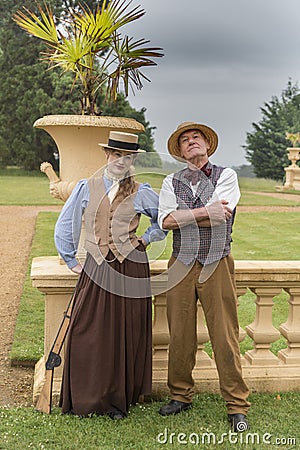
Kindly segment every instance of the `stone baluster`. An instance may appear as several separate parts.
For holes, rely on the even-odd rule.
[[[247,288],[246,288],[243,286],[237,286],[236,289],[237,296],[238,298],[243,295],[247,292]],[[239,327],[239,342],[242,342],[245,338],[247,334],[245,330],[240,326]],[[239,306],[239,299],[237,305]]]
[[[236,291],[238,300],[237,305],[238,307],[240,303],[239,301],[239,297],[243,295],[247,292],[247,288],[243,286],[236,286]],[[240,343],[244,340],[247,335],[246,331],[239,325],[239,343]],[[247,364],[245,360],[244,355],[241,355],[241,362],[243,366]]]
[[[161,293],[154,296],[153,304],[154,306],[154,318],[152,330],[153,330],[153,370],[161,371],[162,370],[167,370],[168,364],[168,356],[169,334],[166,312],[166,293]]]
[[[153,299],[154,318],[152,328],[153,336],[152,340],[153,346],[153,371],[154,377],[161,379],[166,378],[167,375],[168,361],[169,331],[167,322],[166,303],[167,277],[165,262],[159,261],[150,261],[151,275],[151,287]]]
[[[279,358],[287,364],[295,364],[300,365],[300,287],[293,287],[284,289],[290,294],[289,303],[289,313],[288,318],[286,322],[280,325],[279,329],[281,333],[287,340],[287,348],[280,351],[278,353]]]
[[[250,350],[245,353],[245,359],[252,365],[258,365],[263,366],[279,364],[279,360],[270,350],[271,343],[277,340],[281,333],[272,325],[272,317],[273,297],[281,292],[281,288],[271,286],[266,287],[250,288],[256,295],[256,316],[254,322],[246,327],[247,334],[254,340],[254,349]]]

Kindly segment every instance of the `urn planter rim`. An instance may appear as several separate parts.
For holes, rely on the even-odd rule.
[[[109,116],[100,116],[78,115],[59,114],[57,115],[47,115],[40,118],[35,121],[33,125],[34,128],[43,128],[51,126],[58,126],[60,125],[67,126],[101,127],[108,128],[131,129],[138,133],[144,131],[144,126],[132,118]]]

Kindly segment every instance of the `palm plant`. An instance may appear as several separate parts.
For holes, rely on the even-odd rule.
[[[47,51],[41,53],[43,60],[49,64],[49,69],[58,67],[62,69],[62,73],[69,72],[73,73],[73,86],[79,86],[80,90],[81,114],[98,115],[96,101],[100,92],[104,93],[106,99],[116,100],[118,94],[122,88],[126,97],[129,92],[129,88],[141,89],[143,80],[151,81],[139,70],[143,67],[157,65],[152,59],[163,56],[162,49],[157,47],[147,47],[148,42],[144,39],[135,40],[127,36],[121,36],[119,29],[125,25],[138,19],[146,13],[139,5],[129,10],[130,1],[122,0],[105,1],[93,11],[87,6],[80,6],[77,10],[70,9],[61,22],[57,21],[50,6],[45,3],[43,8],[37,3],[37,13],[24,7],[24,11],[18,10],[13,16],[14,21],[29,34],[45,42]]]

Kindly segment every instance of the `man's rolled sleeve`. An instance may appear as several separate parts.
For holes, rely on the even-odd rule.
[[[169,175],[164,179],[160,193],[159,199],[158,222],[161,229],[163,229],[163,222],[166,217],[178,208],[178,205],[174,191],[172,182],[173,178],[173,175]]]
[[[206,205],[207,206],[215,202],[222,200],[226,200],[228,203],[228,207],[233,210],[237,205],[240,198],[240,192],[237,175],[233,169],[229,168],[225,168],[222,173],[217,183],[216,188],[212,197]]]

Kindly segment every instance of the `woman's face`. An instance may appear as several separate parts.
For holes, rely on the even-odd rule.
[[[125,174],[133,163],[134,155],[130,153],[122,151],[116,150],[108,150],[110,151],[106,151],[107,160],[109,172],[117,177],[119,177]]]

